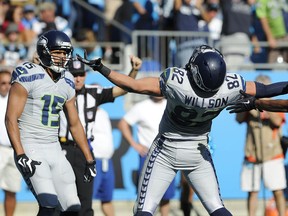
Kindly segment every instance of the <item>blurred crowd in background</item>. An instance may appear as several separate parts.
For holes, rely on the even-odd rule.
[[[269,4],[264,0],[154,0],[45,0],[0,0],[0,65],[6,67],[12,67],[22,61],[32,58],[35,47],[35,42],[40,34],[48,30],[55,29],[63,31],[73,39],[76,53],[82,53],[81,48],[86,48],[89,58],[96,58],[100,57],[109,62],[117,61],[115,49],[110,46],[99,46],[103,42],[121,42],[125,44],[132,44],[131,35],[133,31],[140,30],[158,31],[199,32],[207,32],[212,40],[214,46],[221,50],[225,57],[228,65],[240,65],[248,63],[287,63],[287,38],[286,21],[288,7],[286,1],[274,0]],[[151,57],[158,60],[154,53],[161,52],[152,48],[151,52],[155,55],[140,56],[140,49],[138,55],[142,58]],[[192,48],[208,41],[196,39],[191,42],[193,43]],[[173,50],[174,43],[170,41],[166,46],[167,50]],[[182,41],[183,47],[188,45]],[[157,40],[153,39],[155,44]]]

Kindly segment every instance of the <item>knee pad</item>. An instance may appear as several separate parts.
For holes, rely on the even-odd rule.
[[[140,211],[141,212],[137,212],[134,216],[153,216],[150,212]]]
[[[77,199],[69,198],[65,204],[64,202],[63,206],[61,202],[62,211],[69,211],[74,212],[72,211],[79,212],[81,208],[80,200],[79,202],[78,196]]]
[[[56,208],[52,208],[42,207],[40,205],[39,210],[37,216],[53,216],[55,212]]]
[[[49,208],[55,208],[59,205],[58,198],[56,195],[52,194],[39,194],[37,197],[37,201],[38,201],[40,206],[42,207]]]
[[[232,214],[224,207],[219,209],[218,209],[209,215],[212,216],[232,216]]]

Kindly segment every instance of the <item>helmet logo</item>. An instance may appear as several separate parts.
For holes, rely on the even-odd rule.
[[[49,40],[45,37],[43,36],[42,35],[38,41],[38,45],[47,45],[48,41]]]
[[[47,48],[48,40],[45,36],[42,35],[39,39],[37,45],[39,46],[43,46],[45,49],[46,53],[50,53],[48,47]],[[39,53],[38,54],[39,56]]]

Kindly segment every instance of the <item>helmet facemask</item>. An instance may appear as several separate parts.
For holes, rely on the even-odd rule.
[[[65,57],[59,57],[59,56],[54,54],[52,50],[52,54],[50,51],[51,60],[49,68],[53,71],[57,73],[61,73],[67,69],[68,67],[68,63],[71,59],[71,50],[65,49]],[[58,50],[62,50],[64,49],[60,49]]]
[[[40,64],[45,67],[49,68],[54,72],[58,74],[60,74],[64,72],[68,67],[68,62],[70,61],[72,54],[73,49],[72,46],[70,39],[65,33],[56,30],[52,30],[45,33],[41,36],[40,37],[37,43],[37,53],[39,57]],[[62,53],[64,50],[65,52],[65,58]]]

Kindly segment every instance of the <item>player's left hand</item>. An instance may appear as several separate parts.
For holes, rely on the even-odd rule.
[[[96,161],[94,160],[90,162],[87,161],[86,164],[84,175],[84,182],[87,183],[91,182],[93,178],[95,178],[97,174],[96,167]]]
[[[101,63],[101,58],[96,59],[92,60],[88,60],[87,53],[86,49],[85,51],[84,49],[84,58],[82,57],[78,54],[76,54],[77,59],[83,63],[89,66],[94,70],[98,71],[102,69],[101,68],[103,67],[102,61]]]
[[[242,98],[232,103],[228,104],[228,108],[227,106],[226,110],[230,110],[229,113],[237,113],[249,111],[253,109],[256,109],[256,105],[255,104],[256,98],[253,96],[248,94],[241,90],[240,91],[241,95],[242,93]]]

